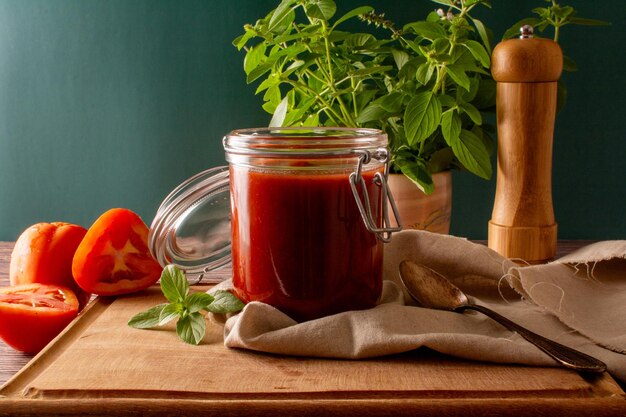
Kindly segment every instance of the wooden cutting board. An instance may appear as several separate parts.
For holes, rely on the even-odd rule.
[[[202,345],[192,346],[179,341],[172,324],[156,330],[129,329],[126,323],[133,315],[163,301],[159,288],[155,287],[139,295],[98,299],[54,341],[0,389],[0,415],[56,415],[67,414],[90,415],[131,415],[209,413],[255,415],[318,415],[328,413],[347,415],[473,415],[482,415],[487,412],[525,414],[626,415],[626,395],[609,375],[586,376],[560,368],[542,368],[463,361],[422,349],[407,354],[359,361],[288,357],[224,348],[221,326],[209,323]]]

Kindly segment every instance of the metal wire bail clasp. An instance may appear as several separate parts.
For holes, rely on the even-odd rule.
[[[351,173],[349,177],[350,185],[356,202],[366,228],[369,232],[374,233],[376,237],[386,243],[390,242],[392,233],[402,230],[401,223],[396,205],[392,194],[389,189],[387,182],[389,167],[389,159],[387,149],[381,148],[373,152],[365,150],[359,150],[355,151],[359,156],[355,172]],[[369,195],[367,189],[365,180],[362,175],[362,171],[363,165],[368,164],[372,158],[376,159],[384,164],[384,173],[376,172],[373,181],[376,185],[382,188],[382,199],[383,221],[382,227],[377,227],[376,223],[373,218]],[[395,220],[398,226],[392,228],[389,216],[388,202],[392,209]],[[360,185],[361,193],[357,190]]]

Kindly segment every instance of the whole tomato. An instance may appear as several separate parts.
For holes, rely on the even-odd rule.
[[[5,287],[0,288],[0,337],[9,345],[18,350],[28,353],[37,353],[61,332],[78,314],[78,301],[72,291],[64,287],[52,285],[45,285],[37,283]]]
[[[53,222],[51,223],[37,223],[26,229],[19,237],[12,252],[10,264],[10,285],[15,285],[35,283],[55,285],[66,287],[75,292],[81,310],[90,299],[91,294],[79,287],[72,275],[72,261],[76,250],[86,233],[86,229],[78,225],[62,222]]]
[[[160,277],[162,270],[161,265],[154,260],[149,250],[147,242],[149,229],[139,216],[130,210],[121,208],[113,208],[101,215],[90,228],[78,247],[74,256],[72,267],[73,276],[81,288],[92,293],[105,296],[125,294],[143,290],[156,282]]]

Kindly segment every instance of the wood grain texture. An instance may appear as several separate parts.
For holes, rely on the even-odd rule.
[[[562,70],[562,55],[557,43],[544,39],[515,39],[500,43],[494,51],[492,73],[498,82],[496,99],[498,143],[496,191],[492,216],[488,226],[488,246],[504,256],[538,264],[551,259],[556,255],[557,239],[557,225],[554,215],[552,196],[552,149],[557,97],[557,81]]]
[[[554,82],[560,78],[563,67],[563,56],[559,44],[551,40],[543,38],[534,38],[522,39],[517,38],[502,41],[493,49],[491,71],[496,82],[532,83],[539,82]]]
[[[177,339],[172,326],[157,330],[139,330],[128,328],[125,323],[131,315],[163,301],[157,287],[138,294],[113,298],[98,298],[50,345],[0,389],[0,415],[184,415],[214,412],[229,415],[321,415],[328,414],[353,416],[386,415],[430,415],[454,416],[507,414],[512,415],[626,415],[624,393],[608,374],[589,377],[561,368],[543,368],[464,361],[423,349],[396,356],[356,361],[289,357],[223,348],[222,327],[210,324],[201,346],[186,345]],[[0,243],[0,254],[8,255],[10,244]],[[581,245],[575,243],[564,245],[564,252]],[[0,269],[0,278],[6,282],[5,269]],[[6,264],[7,258],[1,258],[0,268]]]

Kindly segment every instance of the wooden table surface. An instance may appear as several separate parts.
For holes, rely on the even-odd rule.
[[[572,415],[593,417],[626,415],[626,394],[608,373],[585,375],[560,367],[535,367],[468,361],[422,349],[396,355],[359,361],[282,356],[235,349],[223,349],[223,328],[209,325],[201,346],[186,345],[173,338],[174,327],[142,333],[125,325],[128,318],[163,300],[160,290],[155,287],[132,296],[96,298],[56,340],[35,357],[20,353],[0,344],[0,381],[10,380],[0,390],[0,416],[67,415],[145,416],[205,414],[249,415],[252,409],[255,415],[272,417],[298,415],[315,416],[328,414],[351,416],[427,416],[509,415],[530,416],[540,415],[561,416]],[[0,243],[0,285],[7,285],[12,243]],[[587,243],[580,242],[561,242],[559,257]],[[211,274],[220,277],[229,273],[223,270]]]
[[[0,386],[23,367],[32,359],[34,355],[25,354],[14,350],[10,347],[0,340]],[[9,269],[10,257],[14,242],[0,242],[0,286],[4,286],[9,285]],[[592,242],[588,241],[577,240],[577,241],[559,241],[557,258],[585,245]]]

